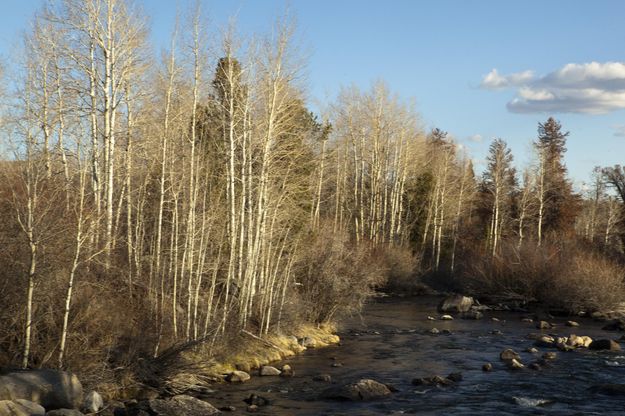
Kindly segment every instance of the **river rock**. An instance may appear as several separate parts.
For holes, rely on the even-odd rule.
[[[554,360],[557,358],[557,354],[555,352],[549,351],[551,352],[545,352],[542,356],[543,359],[548,360]]]
[[[535,346],[540,347],[554,347],[555,345],[555,340],[553,337],[544,335],[546,336],[542,336],[535,341]]]
[[[437,319],[431,316],[427,316],[427,320],[431,321],[435,321]]]
[[[560,351],[565,352],[573,351],[574,349],[575,348],[571,346],[564,342],[559,342],[556,344],[556,348]]]
[[[332,387],[322,392],[321,397],[325,399],[345,400],[354,401],[367,401],[381,399],[389,396],[393,393],[386,385],[371,379],[362,379],[356,382],[336,387]]]
[[[530,348],[526,348],[525,351],[526,352],[530,353],[535,354],[539,352],[536,348],[532,347],[528,347]]]
[[[450,315],[446,314],[445,315],[441,315],[439,319],[442,320],[451,320],[455,319]]]
[[[507,360],[506,363],[509,369],[515,370],[524,368],[524,366],[519,360],[515,359],[510,359],[512,360]]]
[[[258,411],[259,407],[256,405],[249,405],[246,410],[250,413],[256,413]]]
[[[531,362],[528,367],[533,370],[538,371],[542,370],[542,366],[537,362]]]
[[[412,380],[412,384],[418,386],[448,386],[454,384],[453,380],[449,378],[445,378],[441,376],[437,375],[435,376],[426,377],[420,378],[416,378]]]
[[[569,321],[566,322],[566,326],[571,327],[579,327],[579,323],[578,322],[569,320]]]
[[[280,376],[285,377],[293,377],[294,375],[294,371],[290,365],[288,364],[284,364],[282,367],[281,371]]]
[[[625,320],[621,319],[616,319],[609,322],[602,328],[603,330],[614,331],[625,331]]]
[[[474,302],[473,298],[460,295],[453,295],[447,297],[440,302],[438,306],[439,312],[445,312],[460,313],[469,311]]]
[[[236,370],[226,376],[226,381],[233,383],[241,383],[250,380],[251,376],[247,372],[238,370]]]
[[[543,330],[552,328],[553,326],[552,324],[546,321],[542,321],[542,320],[536,324],[536,328]]]
[[[591,343],[590,344],[588,348],[591,350],[604,350],[617,351],[621,350],[621,349],[620,345],[616,342],[612,340],[608,339],[599,339],[601,340],[596,340]]]
[[[275,367],[266,365],[268,366],[262,366],[259,372],[260,376],[279,376],[281,373],[281,371]]]
[[[456,373],[450,373],[446,378],[456,383],[461,381],[463,380],[463,376],[462,373],[458,372],[454,372]]]
[[[500,354],[500,360],[505,361],[515,360],[519,360],[520,359],[520,355],[513,350],[511,349],[504,349]]]
[[[56,409],[45,413],[45,416],[83,416],[85,415],[81,412],[75,409]]]
[[[491,363],[487,363],[482,366],[482,371],[487,372],[488,372],[492,371],[493,367]]]
[[[0,400],[8,400],[23,399],[37,403],[50,410],[62,408],[78,408],[82,405],[83,399],[83,392],[82,385],[76,375],[68,372],[45,369],[40,370],[34,370],[13,372],[0,376]]]
[[[313,381],[324,382],[331,382],[332,380],[331,375],[327,374],[318,374],[313,377]]]
[[[437,328],[433,328],[428,331],[431,334],[436,335],[440,333],[440,332]]]
[[[574,348],[588,348],[588,347],[592,342],[593,341],[591,337],[585,336],[578,336],[574,334],[572,334],[568,337],[567,344],[568,345]]]
[[[206,416],[220,414],[219,410],[210,404],[206,402],[187,395],[178,395],[166,400],[162,399],[154,399],[141,402],[131,408],[129,414],[136,415],[142,415],[146,414],[156,416]]]
[[[477,310],[469,310],[469,311],[462,313],[461,318],[467,320],[478,320],[483,318],[483,313]]]
[[[526,317],[521,319],[521,322],[526,323],[532,323],[534,322],[532,318],[528,318]]]
[[[85,412],[90,413],[95,413],[99,411],[104,407],[104,403],[103,399],[101,395],[95,391],[90,391],[85,397],[82,408]]]

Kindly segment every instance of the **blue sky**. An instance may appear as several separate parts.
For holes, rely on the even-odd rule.
[[[594,165],[625,164],[625,1],[522,1],[458,0],[416,1],[320,0],[314,1],[292,0],[288,5],[298,22],[299,42],[310,57],[306,75],[312,107],[332,99],[342,85],[356,85],[366,89],[376,79],[384,79],[394,91],[407,99],[414,98],[426,128],[436,126],[448,131],[467,148],[477,161],[484,159],[491,138],[502,137],[508,141],[520,166],[529,161],[530,141],[535,138],[537,124],[553,114],[570,133],[566,159],[572,176],[578,183],[586,179]],[[277,15],[283,12],[287,3],[283,0],[205,0],[202,4],[213,25],[221,26],[235,13],[240,29],[247,33],[267,31]],[[27,27],[31,15],[41,4],[40,0],[4,0],[0,20],[0,54],[8,60],[20,31]],[[167,43],[177,8],[186,9],[187,0],[138,0],[151,18],[152,36],[157,48]]]

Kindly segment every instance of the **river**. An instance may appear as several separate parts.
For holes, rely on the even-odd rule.
[[[247,414],[244,399],[253,393],[270,400],[271,404],[260,408],[256,414],[267,415],[378,415],[401,414],[438,415],[625,415],[625,396],[618,397],[602,395],[588,390],[592,385],[604,383],[622,383],[625,376],[625,352],[597,352],[581,349],[571,352],[559,352],[551,367],[536,371],[527,368],[515,371],[508,370],[499,360],[499,352],[508,347],[520,353],[522,361],[527,365],[548,350],[541,347],[539,355],[522,351],[534,344],[525,337],[532,332],[538,332],[534,324],[522,322],[520,313],[488,311],[482,320],[430,321],[427,316],[439,317],[435,307],[440,299],[433,297],[413,298],[380,298],[367,305],[361,316],[344,321],[340,331],[341,345],[309,350],[284,362],[290,364],[295,372],[294,378],[254,377],[248,383],[237,385],[218,385],[214,394],[206,399],[217,407],[236,406],[235,414]],[[346,383],[368,378],[392,385],[399,390],[388,399],[370,402],[342,402],[318,399],[320,392],[329,387],[330,383],[312,381],[313,376],[323,373],[331,374],[332,383]],[[602,323],[579,317],[580,328],[569,328],[564,325],[566,318],[553,318],[556,328],[543,332],[565,336],[570,334],[587,335],[593,338],[618,338],[620,334],[601,330]],[[447,374],[461,371],[464,379],[452,387],[425,387],[411,385],[412,378]],[[434,327],[451,333],[434,335],[427,332]],[[482,365],[488,362],[493,364],[493,372],[482,372]]]

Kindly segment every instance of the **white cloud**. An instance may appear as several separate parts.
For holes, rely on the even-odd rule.
[[[495,68],[483,78],[481,86],[488,89],[517,88],[516,96],[507,104],[508,111],[521,113],[554,112],[565,112],[599,114],[625,108],[625,63],[617,62],[592,62],[581,64],[570,63],[557,70],[540,77],[535,77],[531,71],[526,71],[506,76],[500,75]]]
[[[529,70],[504,76],[498,73],[497,69],[494,69],[486,75],[484,77],[480,85],[482,88],[489,89],[499,89],[522,84],[531,80],[534,76],[533,71]]]
[[[479,134],[475,134],[473,135],[468,137],[468,140],[475,143],[479,143],[483,142],[483,136],[482,136]]]

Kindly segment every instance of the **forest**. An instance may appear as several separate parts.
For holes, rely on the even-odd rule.
[[[154,52],[146,16],[134,4],[123,0],[66,0],[42,8],[33,19],[12,72],[5,65],[2,95],[0,189],[0,367],[69,369],[92,385],[115,382],[119,370],[190,348],[205,358],[248,339],[290,332],[304,323],[320,327],[357,312],[376,291],[417,294],[431,287],[470,294],[479,298],[537,301],[569,312],[609,310],[625,299],[625,166],[597,166],[586,189],[574,189],[564,160],[569,132],[554,116],[538,120],[530,164],[518,167],[504,137],[492,140],[484,172],[476,173],[471,158],[443,127],[426,129],[411,100],[392,91],[380,80],[365,90],[349,85],[317,115],[311,109],[304,84],[305,60],[294,41],[296,28],[289,16],[278,18],[270,31],[247,39],[232,24],[217,33],[199,9],[180,14],[166,50]]]

